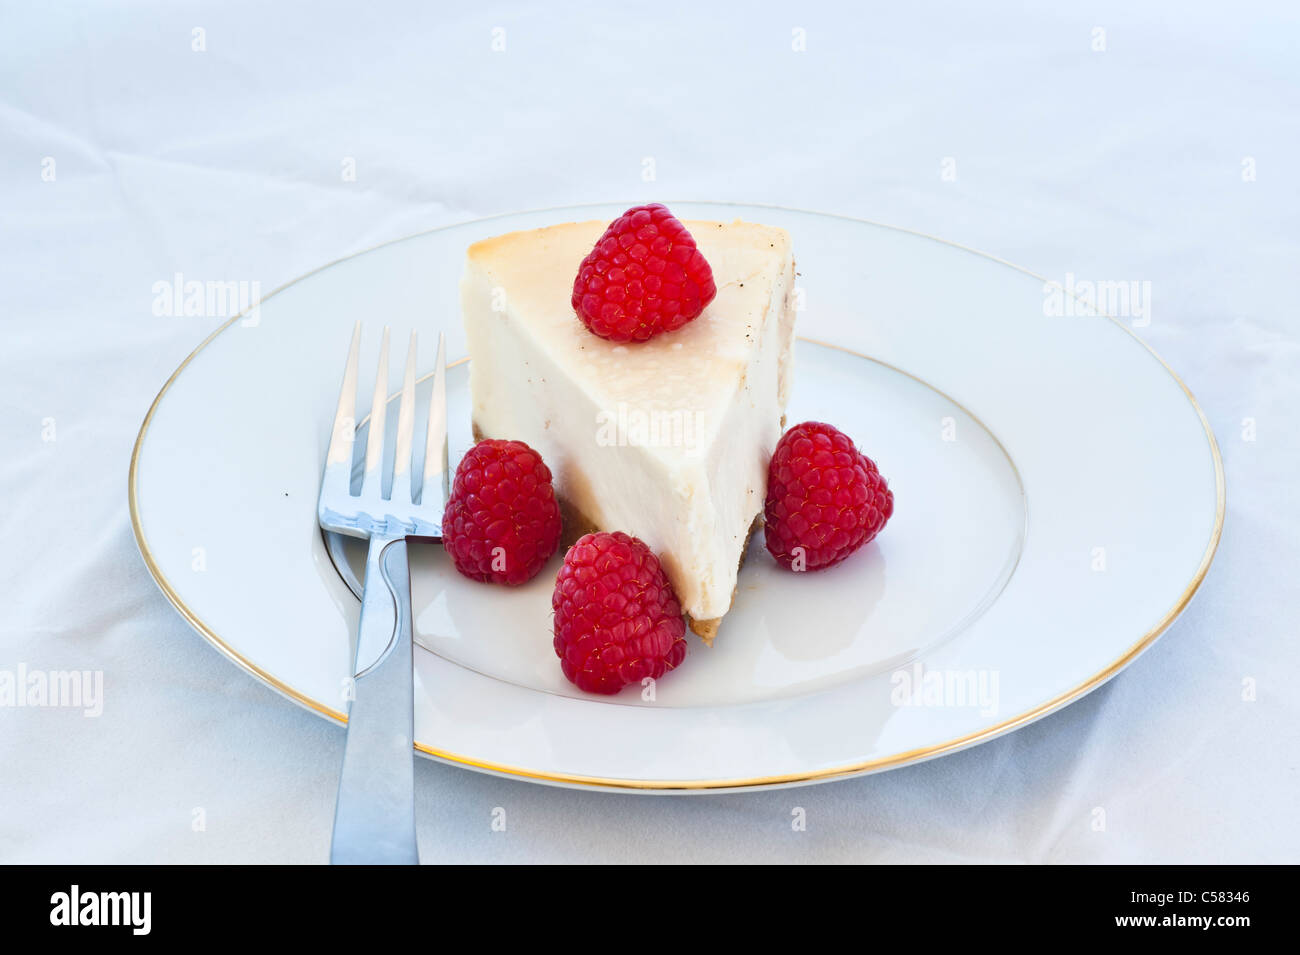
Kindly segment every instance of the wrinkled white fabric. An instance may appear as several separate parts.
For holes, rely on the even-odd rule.
[[[844,5],[658,3],[659,18],[606,5],[596,21],[580,5],[235,3],[183,5],[154,0],[127,5],[4,4],[0,10],[0,547],[0,665],[102,670],[104,714],[0,707],[0,862],[324,862],[344,734],[241,673],[189,630],[150,581],[132,540],[124,490],[132,441],[155,392],[215,321],[153,315],[153,284],[174,275],[259,280],[265,290],[344,254],[421,229],[488,214],[598,200],[699,198],[771,203],[867,217],[941,235],[1048,275],[1151,281],[1152,323],[1142,333],[1195,391],[1221,441],[1230,503],[1219,557],[1191,607],[1150,652],[1104,689],[1027,729],[958,755],[863,779],[777,793],[659,798],[546,788],[420,761],[417,773],[420,844],[426,861],[1297,861],[1300,839],[1294,810],[1300,761],[1296,612],[1299,521],[1295,504],[1300,368],[1294,283],[1300,252],[1300,25],[1290,4],[1142,9],[1111,1],[1076,11],[949,3],[936,10]],[[791,828],[794,807],[806,810],[806,832]],[[506,810],[506,831],[491,828],[495,808]]]

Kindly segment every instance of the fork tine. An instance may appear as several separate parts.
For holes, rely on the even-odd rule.
[[[332,429],[327,456],[327,480],[342,481],[342,491],[347,493],[350,480],[352,456],[356,426],[355,412],[358,372],[358,365],[362,323],[357,321],[354,328]]]
[[[361,493],[364,498],[372,489],[376,497],[382,498],[382,479],[387,399],[390,329],[386,325],[383,331],[378,368],[376,373],[368,431],[367,451]],[[372,485],[377,473],[378,485]]]
[[[448,455],[446,385],[445,335],[440,333],[430,401],[421,496],[421,507],[432,505],[438,509],[439,517],[448,497]]]
[[[412,502],[412,450],[414,431],[416,368],[417,354],[417,334],[413,329],[410,338],[399,411],[394,462],[393,484],[390,496],[392,500],[407,503]]]

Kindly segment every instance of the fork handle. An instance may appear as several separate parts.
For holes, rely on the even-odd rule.
[[[334,823],[331,857],[332,864],[418,864],[414,811],[412,622],[407,541],[371,538],[360,622],[354,686]]]

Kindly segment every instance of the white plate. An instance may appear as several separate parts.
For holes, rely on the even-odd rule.
[[[885,769],[953,751],[1026,724],[1084,695],[1127,665],[1173,621],[1204,577],[1220,536],[1224,511],[1223,467],[1207,421],[1178,377],[1119,321],[1095,315],[1049,316],[1043,279],[941,240],[862,221],[774,208],[681,202],[671,206],[681,218],[745,219],[783,226],[792,233],[804,292],[790,420],[827,419],[850,433],[885,473],[896,495],[896,514],[876,542],[830,572],[794,576],[777,569],[757,539],[713,651],[693,640],[683,666],[659,681],[652,701],[631,688],[613,699],[583,695],[563,679],[551,647],[549,599],[555,565],[516,591],[459,578],[436,545],[412,548],[417,639],[415,728],[418,750],[458,764],[547,782],[668,792],[812,782]],[[347,339],[357,317],[372,324],[364,365],[372,366],[379,324],[422,330],[421,366],[431,368],[437,330],[446,331],[452,356],[465,353],[456,290],[466,245],[487,235],[576,219],[613,218],[620,206],[589,206],[496,217],[417,235],[332,264],[284,287],[263,303],[256,321],[234,319],[200,346],[165,385],[142,425],[129,476],[132,523],[145,561],[164,593],[203,636],[251,673],[321,714],[340,720],[359,605],[331,561],[313,519],[318,483]],[[453,461],[469,443],[465,365],[449,373]]]

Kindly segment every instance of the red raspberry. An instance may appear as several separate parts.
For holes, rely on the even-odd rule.
[[[622,533],[594,533],[580,538],[567,552],[557,578],[552,603],[554,614],[554,646],[565,676],[582,690],[610,695],[647,677],[657,679],[680,664],[686,654],[685,626],[680,605],[657,558],[641,540]]]
[[[874,463],[858,451],[851,439],[833,426],[817,422],[807,422],[790,428],[778,443],[770,464],[765,509],[765,535],[767,549],[785,568],[799,570],[816,570],[833,566],[873,539],[883,528],[893,512],[893,495]]]
[[[443,518],[443,543],[459,572],[472,579],[516,586],[534,577],[558,547],[561,531],[561,516],[552,485],[552,475],[539,454],[523,442],[490,439],[475,444],[459,463]]]
[[[612,223],[581,263],[574,284],[571,302],[581,321],[592,333],[614,342],[645,341],[661,333],[677,330],[698,316],[717,294],[712,271],[688,230],[663,204],[654,203],[631,208]]]

